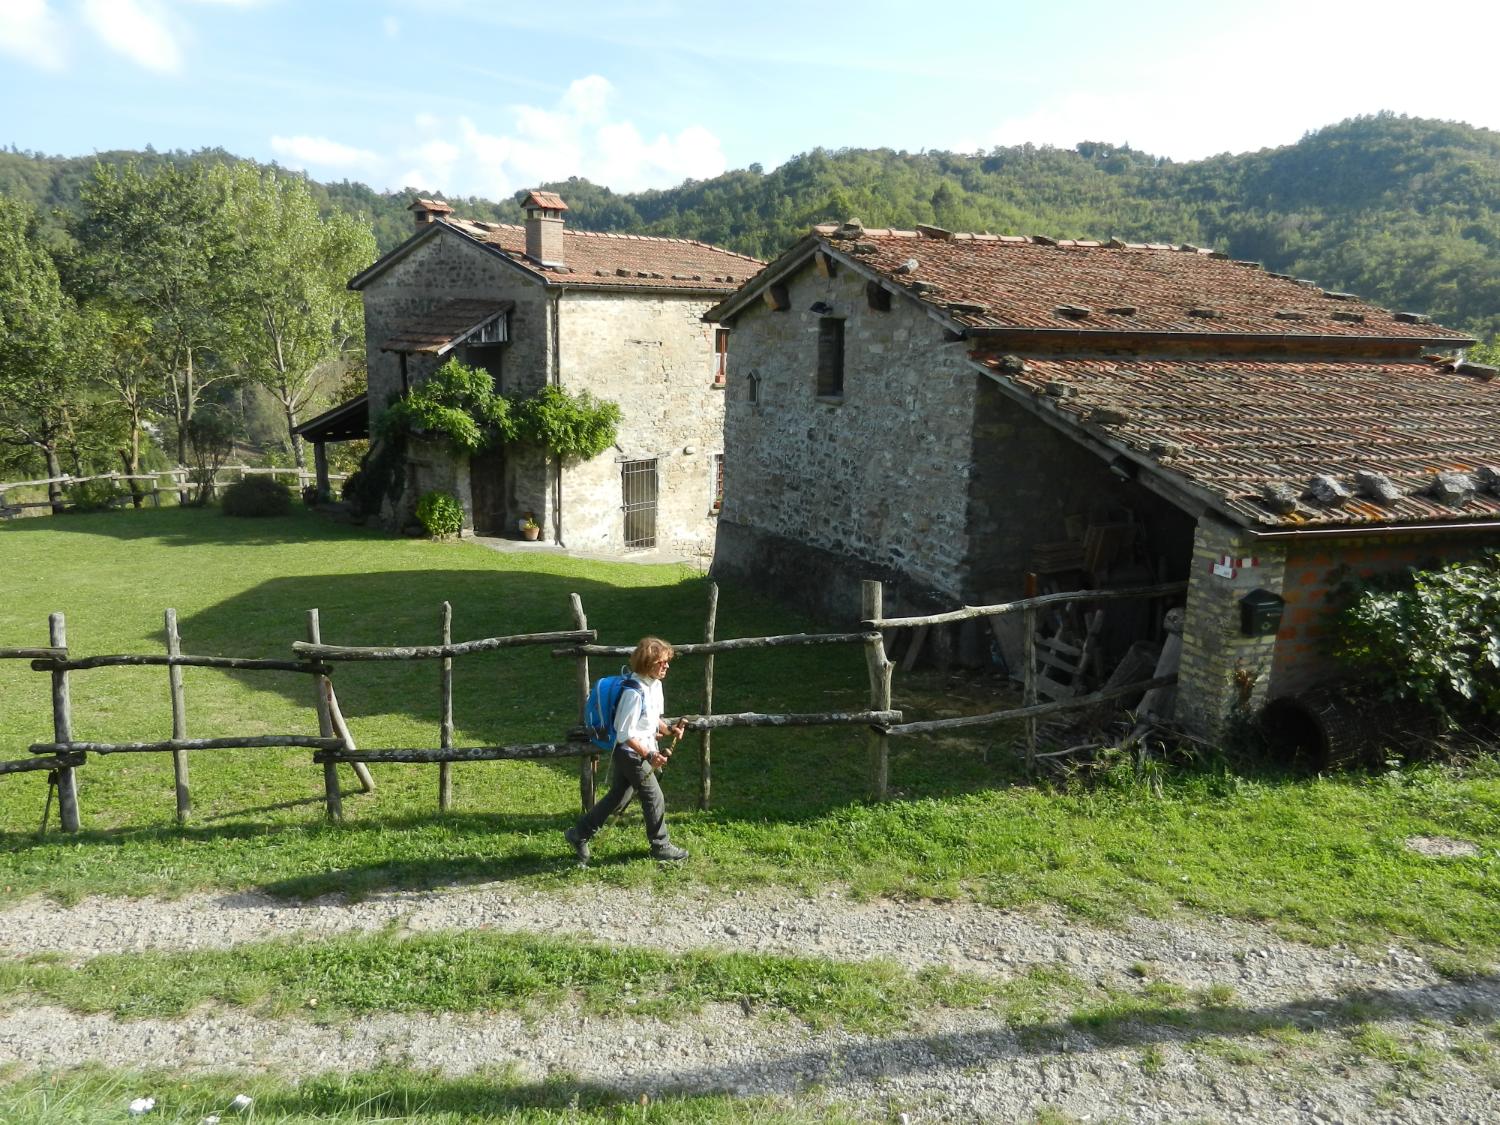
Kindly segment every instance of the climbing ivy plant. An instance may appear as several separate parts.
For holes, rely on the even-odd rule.
[[[622,415],[619,405],[611,401],[597,398],[585,390],[574,396],[558,386],[549,385],[533,396],[515,405],[515,425],[517,439],[541,445],[550,454],[565,461],[591,459],[610,447],[616,440]]]
[[[615,443],[622,414],[619,405],[584,392],[574,395],[551,385],[529,398],[513,401],[496,392],[490,374],[452,359],[386,409],[375,427],[376,440],[357,473],[346,483],[345,494],[361,512],[377,512],[384,498],[399,498],[404,482],[401,470],[408,441],[414,437],[437,441],[457,456],[469,456],[500,442],[524,441],[538,445],[560,461],[591,459]]]

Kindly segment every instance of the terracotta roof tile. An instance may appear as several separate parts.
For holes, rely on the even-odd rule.
[[[402,325],[394,335],[381,344],[382,351],[441,355],[453,343],[496,315],[513,307],[514,302],[476,299],[456,299],[438,306]]]
[[[730,293],[764,268],[759,260],[693,240],[563,229],[563,268],[541,267],[525,257],[525,227],[447,218],[446,225],[504,253],[541,274],[546,280],[572,287],[633,287]]]
[[[1081,425],[1092,425],[1218,497],[1226,510],[1251,522],[1288,527],[1378,523],[1455,522],[1500,518],[1500,383],[1492,369],[1414,360],[1205,360],[1126,358],[1024,358],[992,354],[975,357],[991,372],[1050,401],[1061,415]],[[1471,497],[1461,498],[1433,487],[1438,472],[1472,473],[1476,486]],[[1317,476],[1330,476],[1354,495],[1343,503],[1319,502],[1310,487]],[[1268,486],[1286,485],[1298,499],[1295,509],[1279,513],[1262,499]],[[1377,489],[1355,480],[1359,472],[1387,477],[1401,495],[1385,501],[1376,498]]]
[[[552,210],[567,211],[568,207],[561,197],[556,193],[532,190],[522,203],[522,208],[535,207]]]
[[[938,309],[956,304],[982,306],[985,312],[953,317],[966,326],[984,329],[1064,329],[1074,332],[1174,332],[1217,335],[1346,336],[1469,341],[1466,335],[1371,305],[1348,294],[1332,293],[1200,247],[945,233],[939,238],[912,231],[842,228],[827,224],[813,228],[826,247],[851,257]],[[1085,319],[1057,314],[1062,307],[1090,309]],[[896,268],[915,257],[918,268],[902,275]],[[1109,311],[1128,306],[1136,310],[1129,315]]]

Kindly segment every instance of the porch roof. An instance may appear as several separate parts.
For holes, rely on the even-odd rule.
[[[456,299],[440,305],[408,321],[381,345],[381,351],[442,356],[487,323],[515,306],[510,300]]]

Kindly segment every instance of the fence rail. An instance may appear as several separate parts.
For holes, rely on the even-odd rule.
[[[80,826],[76,772],[94,755],[162,752],[172,754],[179,823],[187,821],[191,808],[188,752],[288,748],[312,749],[312,763],[323,767],[325,805],[331,819],[342,817],[342,795],[337,766],[349,765],[366,791],[375,789],[368,764],[439,764],[439,809],[451,808],[453,763],[579,758],[580,800],[585,809],[593,803],[598,749],[579,726],[555,742],[484,746],[453,746],[453,659],[504,649],[564,644],[551,655],[575,660],[577,717],[580,723],[591,684],[589,658],[628,656],[630,647],[598,644],[578,594],[569,597],[574,628],[453,642],[451,605],[441,603],[439,644],[344,646],[322,643],[318,609],[307,611],[307,640],[290,642],[294,660],[183,654],[175,609],[165,611],[166,652],[75,657],[68,646],[63,613],[49,616],[49,645],[0,649],[0,659],[28,660],[32,669],[51,676],[54,739],[29,745],[30,759],[0,762],[0,775],[45,770],[56,787],[63,830],[76,833]],[[700,735],[699,806],[710,807],[712,732],[731,728],[864,727],[870,796],[883,800],[888,793],[889,738],[1026,720],[1028,765],[1035,763],[1037,717],[1099,705],[1130,693],[1175,684],[1172,674],[1046,703],[1037,702],[1034,634],[1037,608],[1071,602],[1169,596],[1183,592],[1186,583],[1045,595],[992,606],[973,607],[921,617],[884,617],[880,582],[863,582],[860,631],[715,639],[718,587],[712,584],[703,641],[673,645],[679,655],[704,657],[704,713],[680,717],[684,727]],[[1023,706],[993,713],[907,723],[892,703],[893,664],[887,656],[881,629],[928,626],[1017,612],[1025,617],[1028,643]],[[865,656],[869,696],[866,709],[812,713],[713,713],[715,658],[718,654],[826,644],[858,646]],[[190,738],[181,669],[185,666],[311,676],[318,734],[282,733],[235,737]],[[439,661],[440,727],[437,747],[359,749],[332,683],[336,668],[349,662]],[[156,741],[110,742],[73,738],[70,677],[74,672],[130,666],[166,667],[172,707],[172,737]]]
[[[101,481],[122,483],[149,482],[152,487],[139,490],[140,496],[149,496],[154,504],[159,504],[161,492],[184,492],[195,485],[191,475],[196,471],[183,466],[135,475],[115,472],[85,476],[64,475],[25,481],[0,482],[0,518],[6,513],[32,508],[50,508],[54,503],[50,500],[14,502],[7,499],[7,493],[17,489],[58,485],[65,487]],[[228,465],[216,470],[212,484],[216,488],[233,481],[256,475],[291,476],[296,478],[299,490],[317,482],[315,469],[288,467],[254,467],[239,465]],[[330,482],[346,480],[347,474],[334,473],[327,477]],[[134,492],[118,494],[117,500],[123,501],[131,498]]]

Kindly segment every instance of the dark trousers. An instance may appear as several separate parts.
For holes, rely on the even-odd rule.
[[[593,837],[612,815],[625,809],[633,797],[638,795],[644,817],[646,836],[652,848],[656,849],[668,843],[668,834],[665,824],[665,800],[659,784],[649,764],[633,757],[623,747],[616,747],[612,753],[610,789],[576,822],[575,831],[585,841]]]

